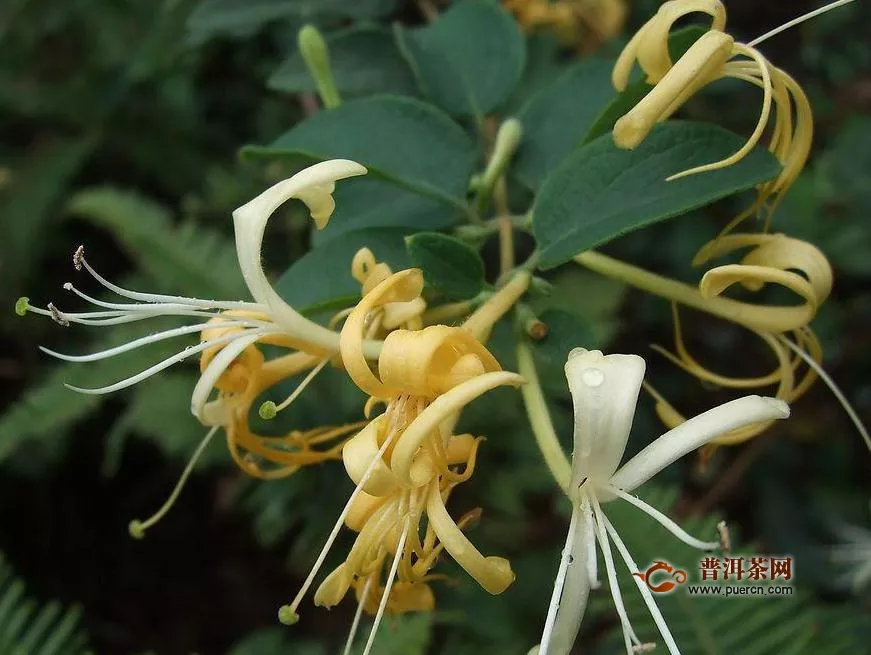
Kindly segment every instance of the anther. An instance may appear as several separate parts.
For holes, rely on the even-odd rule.
[[[75,252],[73,256],[73,261],[74,267],[76,271],[81,271],[84,258],[84,245],[79,245]]]
[[[717,525],[717,530],[719,534],[720,544],[720,548],[724,555],[728,555],[731,551],[731,541],[730,532],[725,521],[721,520]]]
[[[58,310],[54,304],[50,302],[47,306],[53,320],[60,325],[66,327],[70,325],[69,320]]]

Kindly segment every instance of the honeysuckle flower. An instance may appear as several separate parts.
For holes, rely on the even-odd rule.
[[[620,33],[628,13],[628,8],[624,0],[504,0],[503,5],[513,14],[520,25],[529,32],[541,28],[552,29],[561,41],[567,44],[577,45],[582,51],[592,50],[600,43],[614,37]]]
[[[671,176],[669,180],[727,167],[743,159],[761,140],[772,113],[775,118],[768,149],[782,163],[782,170],[776,178],[759,186],[756,201],[730,223],[727,231],[745,219],[763,210],[770,216],[804,167],[810,151],[813,134],[813,118],[810,104],[804,91],[792,77],[769,62],[755,46],[785,28],[822,12],[814,12],[745,44],[726,33],[726,8],[720,0],[670,0],[661,5],[656,15],[641,27],[621,53],[615,65],[612,78],[615,88],[621,92],[627,87],[634,62],[638,62],[654,89],[614,125],[613,138],[618,147],[631,149],[640,144],[656,123],[666,120],[697,92],[711,83],[724,78],[738,79],[759,87],[763,93],[760,114],[754,131],[739,150],[725,159],[689,169]],[[710,29],[701,37],[674,63],[669,53],[668,40],[674,24],[684,17],[696,13],[707,14],[711,20]],[[829,8],[846,3],[835,2]]]
[[[703,550],[716,549],[720,541],[704,542],[689,535],[664,514],[632,495],[633,491],[683,455],[702,446],[720,435],[759,421],[787,418],[789,413],[788,405],[778,399],[749,396],[716,407],[685,422],[661,436],[620,467],[645,371],[645,360],[635,355],[605,354],[576,347],[569,355],[565,370],[574,405],[575,424],[570,483],[566,491],[573,505],[572,516],[539,649],[540,655],[557,655],[569,653],[577,635],[591,588],[598,587],[597,546],[601,552],[615,607],[623,629],[626,651],[629,655],[651,647],[640,641],[631,626],[620,592],[611,542],[631,573],[639,570],[623,541],[603,510],[605,504],[619,499],[628,502],[658,522],[684,543]],[[679,653],[678,648],[647,586],[632,576],[670,653]]]
[[[870,448],[871,442],[866,429],[842,393],[821,366],[822,349],[809,324],[831,291],[833,274],[826,256],[812,244],[780,234],[736,234],[720,236],[702,247],[692,263],[700,265],[743,249],[751,249],[739,263],[715,267],[706,272],[698,287],[664,277],[593,251],[582,253],[575,257],[576,262],[596,272],[672,301],[674,310],[675,353],[656,346],[652,347],[671,361],[699,379],[723,387],[748,390],[776,386],[775,397],[790,402],[797,400],[821,377],[844,408]],[[770,348],[776,363],[772,371],[761,376],[742,378],[720,374],[705,367],[690,354],[684,342],[676,305],[682,305],[717,316],[748,329]],[[759,292],[771,285],[781,286],[798,296],[802,302],[796,304],[774,304],[739,301],[726,297],[725,291],[738,284],[752,292]],[[674,427],[686,419],[649,385],[644,385],[657,401],[656,411],[667,427]],[[711,444],[724,445],[740,443],[763,432],[771,423],[759,423],[718,437]],[[799,376],[801,364],[807,365],[807,370]]]
[[[657,346],[652,347],[675,364],[700,380],[726,388],[743,389],[757,389],[776,385],[776,397],[790,404],[800,398],[816,381],[822,358],[820,343],[808,324],[831,292],[833,276],[830,264],[821,251],[811,244],[782,234],[737,234],[723,235],[703,246],[693,261],[694,265],[700,265],[743,249],[752,248],[738,263],[719,266],[706,271],[699,285],[701,296],[713,299],[718,298],[729,288],[738,284],[753,292],[760,292],[769,284],[782,286],[801,298],[801,304],[786,306],[754,306],[746,316],[731,319],[747,327],[767,345],[775,357],[776,365],[773,371],[762,376],[736,377],[717,373],[703,366],[689,353],[684,342],[677,310],[674,305],[675,354]],[[711,442],[720,445],[737,444],[760,434],[772,424],[768,421],[725,434]],[[668,427],[674,427],[685,420],[661,395],[650,389],[657,401],[656,412]],[[798,379],[798,369],[807,362],[808,366],[802,377]]]
[[[382,308],[402,306],[419,298],[424,282],[419,269],[409,269],[386,276],[371,288],[346,318],[341,335],[341,358],[350,377],[371,398],[365,408],[368,416],[378,403],[386,409],[344,445],[342,455],[346,470],[356,486],[298,595],[278,613],[284,623],[296,623],[298,607],[343,525],[359,533],[345,561],[322,582],[315,594],[315,604],[332,607],[354,587],[359,602],[358,615],[348,642],[349,648],[362,610],[375,611],[376,618],[365,649],[368,654],[384,611],[400,612],[431,608],[433,601],[428,582],[434,578],[429,572],[444,549],[490,593],[501,593],[514,579],[509,563],[504,558],[482,556],[460,529],[471,517],[454,522],[444,505],[453,488],[472,476],[480,440],[470,435],[454,435],[453,426],[461,409],[480,395],[499,386],[522,384],[522,377],[504,370],[470,330],[436,324],[419,330],[397,329],[386,335],[375,375],[366,359],[362,345],[368,329],[367,319]],[[421,539],[421,524],[425,518],[427,526]]]

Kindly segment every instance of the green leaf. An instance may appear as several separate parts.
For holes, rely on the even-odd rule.
[[[752,188],[778,174],[781,166],[771,154],[758,148],[738,163],[727,168],[666,182],[667,177],[692,167],[717,161],[737,151],[744,144],[744,139],[717,126],[683,121],[672,121],[656,127],[640,146],[633,151],[619,150],[609,135],[604,135],[570,155],[545,181],[536,202],[533,217],[533,230],[541,251],[541,266],[545,269],[552,268],[569,260],[576,254],[605,243],[621,235],[654,222],[675,216],[740,191]]]
[[[410,257],[414,265],[422,270],[425,280],[432,288],[450,298],[460,300],[470,299],[478,295],[485,286],[484,265],[477,251],[458,239],[443,234],[432,232],[423,232],[407,238],[406,243]]]
[[[362,19],[380,17],[392,11],[396,4],[396,0],[357,0],[350,2],[343,0],[203,0],[190,15],[187,26],[191,40],[197,44],[220,35],[247,36],[257,31],[270,22],[281,20],[313,21],[343,18]]]
[[[15,576],[4,555],[0,552],[0,652],[15,655],[60,655],[83,652],[87,643],[87,637],[80,627],[81,611],[77,606],[65,609],[56,600],[43,605],[27,595],[25,584]]]
[[[380,629],[376,638],[374,650],[380,655],[425,655],[431,636],[432,615],[425,613],[418,613],[396,616]],[[359,655],[363,653],[365,641],[361,639],[359,644],[351,652],[355,655]]]
[[[597,59],[587,59],[573,66],[557,79],[533,96],[518,117],[523,125],[523,140],[515,158],[514,169],[519,179],[530,188],[536,189],[545,178],[580,142],[603,107],[613,95],[610,78],[613,64],[609,61]]]
[[[539,319],[548,327],[547,335],[540,341],[530,341],[540,379],[548,394],[568,398],[568,391],[565,379],[564,368],[569,352],[578,346],[589,349],[596,347],[596,337],[590,324],[575,314],[561,309],[549,309],[539,315]]]
[[[160,205],[134,192],[120,190],[109,187],[99,187],[79,192],[69,200],[68,210],[96,225],[110,230],[151,278],[161,286],[160,291],[164,293],[174,289],[185,293],[225,299],[244,297],[248,294],[238,266],[234,244],[229,238],[191,222],[175,227],[168,211]]]
[[[248,157],[294,158],[309,162],[315,162],[333,158],[349,158],[368,167],[369,175],[382,178],[410,190],[461,206],[477,156],[474,145],[464,131],[448,117],[433,107],[418,100],[395,96],[378,96],[346,102],[332,110],[320,112],[287,132],[269,146],[246,146],[242,154]]]
[[[312,235],[312,244],[317,247],[338,236],[354,230],[379,227],[405,227],[415,230],[438,230],[453,226],[463,217],[461,211],[429,196],[424,196],[369,176],[363,176],[347,180],[337,185],[335,192],[336,209],[327,226],[322,230],[315,230]]]
[[[379,262],[385,261],[396,271],[411,265],[406,251],[404,238],[410,231],[400,228],[375,228],[348,232],[341,235],[310,252],[294,263],[275,283],[276,291],[289,303],[301,311],[308,311],[325,301],[334,300],[343,302],[348,306],[354,304],[360,295],[360,284],[351,275],[351,262],[356,252],[363,247],[368,247]]]
[[[330,55],[330,65],[338,90],[344,94],[359,95],[378,93],[394,93],[402,95],[417,95],[417,89],[413,74],[400,53],[390,31],[383,28],[371,26],[358,26],[332,35],[327,39]],[[295,93],[316,91],[317,87],[309,72],[301,55],[296,51],[272,74],[267,83],[270,88],[280,91]]]
[[[525,64],[525,41],[514,19],[498,4],[492,0],[464,0],[456,3],[435,22],[423,28],[407,29],[396,23],[395,27],[397,42],[416,74],[423,90],[432,101],[453,115],[483,117],[505,102],[520,79]]]

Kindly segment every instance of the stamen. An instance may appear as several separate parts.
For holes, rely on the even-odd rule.
[[[66,327],[70,325],[70,321],[59,311],[53,303],[49,302],[47,308],[50,313],[51,317],[54,321],[62,326]]]
[[[30,308],[29,299],[30,298],[22,296],[16,301],[15,306],[15,313],[19,316],[24,316]]]
[[[755,47],[764,41],[782,32],[817,16],[839,7],[853,2],[855,0],[837,0],[817,9],[795,18],[751,41],[747,45],[751,47]]]
[[[674,521],[654,507],[636,497],[621,490],[615,487],[609,487],[610,491],[622,499],[630,503],[655,520],[683,543],[700,550],[716,550],[720,545],[720,541],[707,542],[696,538],[686,532]]]
[[[326,357],[316,366],[310,371],[302,381],[286,399],[277,405],[272,401],[265,401],[259,408],[258,412],[261,418],[265,420],[270,420],[275,418],[278,412],[282,411],[291,405],[305,389],[330,360]]]
[[[833,379],[828,374],[819,364],[802,349],[789,339],[782,335],[777,335],[779,340],[804,360],[809,367],[814,370],[829,388],[847,414],[862,437],[869,450],[871,450],[871,437],[859,416]]]
[[[646,584],[634,576],[632,578],[638,588],[671,655],[680,655],[680,651],[670,632],[666,622]],[[616,530],[606,516],[602,515],[605,527],[625,563],[631,572],[638,571],[638,567]]]
[[[622,599],[622,594],[618,583],[616,570],[609,542],[603,524],[603,515],[598,502],[593,498],[591,502],[596,516],[596,535],[602,552],[609,584],[617,613],[620,620],[623,631],[625,648],[629,655],[633,652],[634,646],[638,646],[642,643],[632,627]]]
[[[393,582],[395,578],[399,563],[403,556],[406,542],[410,528],[410,522],[406,521],[405,527],[401,535],[388,577],[386,583],[373,625],[362,655],[369,655],[379,626],[383,616],[389,597]]]
[[[732,548],[730,532],[724,519],[717,523],[717,528],[720,540],[720,549],[724,555],[728,555],[730,553]]]
[[[64,387],[77,392],[92,395],[106,394],[132,386],[173,365],[214,346],[225,344],[240,338],[240,334],[232,334],[202,342],[195,346],[190,346],[178,353],[130,377],[107,386],[98,388],[81,388],[65,383]],[[277,332],[262,329],[248,330],[246,337],[252,337],[256,335],[265,336],[278,333]]]
[[[84,245],[79,245],[75,252],[73,256],[73,261],[74,267],[76,271],[81,271],[84,258]]]
[[[372,459],[345,505],[305,581],[297,595],[289,605],[282,606],[279,610],[279,620],[286,625],[292,625],[299,621],[298,607],[313,581],[339,533],[354,502],[375,469],[376,463],[380,461],[398,432],[393,429],[387,437],[378,452]]]
[[[578,519],[581,512],[580,505],[576,504],[573,509],[566,539],[557,573],[539,648],[539,655],[547,655],[559,607],[568,568],[570,564],[571,554],[576,536]],[[590,556],[595,557],[594,551]],[[574,565],[581,565],[580,562]]]
[[[149,344],[184,335],[201,332],[205,328],[255,327],[246,321],[228,321],[223,323],[202,323],[175,328],[138,338],[122,345],[86,355],[70,355],[62,353],[40,346],[39,349],[46,354],[65,361],[76,362],[89,362],[109,358]]]
[[[598,579],[596,550],[595,545],[596,540],[595,535],[595,528],[592,510],[589,500],[589,494],[584,494],[584,498],[582,502],[582,506],[584,510],[585,526],[584,532],[587,543],[587,550],[590,554],[586,564],[591,588],[596,589],[602,585]]]
[[[238,301],[220,301],[159,294],[150,294],[128,290],[109,281],[94,270],[87,261],[82,250],[81,254],[78,258],[80,263],[101,285],[119,295],[134,300],[150,303],[175,303],[209,309],[245,309],[255,311],[262,311],[262,306],[257,303]]]
[[[353,643],[362,615],[365,603],[367,602],[370,589],[375,576],[368,577],[361,594],[349,634],[343,651],[343,655],[350,655]]]
[[[129,523],[128,530],[131,536],[136,539],[140,539],[144,538],[146,530],[158,522],[171,508],[180,494],[188,478],[201,455],[209,444],[211,440],[218,430],[218,425],[209,430],[196,449],[188,462],[177,483],[169,497],[165,502],[151,517],[144,521],[134,520]]]

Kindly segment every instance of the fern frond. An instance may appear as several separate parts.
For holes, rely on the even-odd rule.
[[[26,595],[25,584],[15,576],[4,555],[0,552],[0,653],[12,655],[73,655],[81,653],[87,642],[87,638],[80,626],[81,612],[77,607],[64,608],[57,600],[42,604]]]
[[[235,248],[232,239],[191,221],[175,226],[169,211],[161,205],[134,192],[108,187],[98,187],[79,192],[70,199],[68,206],[70,212],[112,232],[162,292],[181,292],[185,294],[224,299],[240,299],[248,296],[237,262]],[[95,264],[100,258],[94,257]]]

